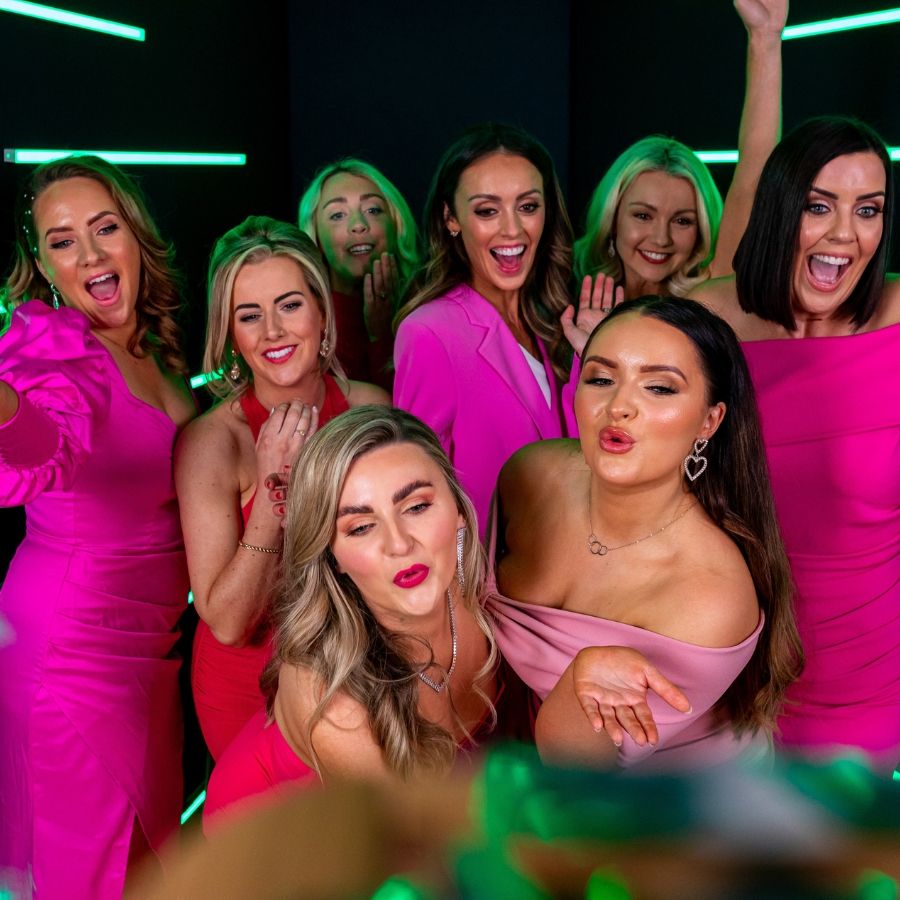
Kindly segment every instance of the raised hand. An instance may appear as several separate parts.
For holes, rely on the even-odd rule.
[[[659,738],[658,730],[647,702],[647,693],[652,690],[677,711],[688,713],[691,709],[690,702],[683,692],[667,679],[637,651],[624,647],[588,647],[578,653],[573,663],[573,676],[576,695],[588,719],[595,731],[605,730],[615,745],[620,747],[625,732],[639,745],[655,745]]]
[[[394,255],[386,252],[373,262],[373,272],[364,276],[363,287],[364,319],[370,340],[374,341],[389,337],[392,318],[396,306],[400,286],[397,266]]]
[[[788,13],[788,0],[734,0],[734,6],[749,33],[760,33],[777,34],[779,38],[786,22]]]
[[[563,332],[576,354],[580,357],[589,338],[594,329],[614,307],[624,301],[624,291],[621,286],[617,287],[613,278],[599,273],[594,280],[588,275],[583,279],[579,297],[577,317],[573,305],[567,306],[560,318]]]

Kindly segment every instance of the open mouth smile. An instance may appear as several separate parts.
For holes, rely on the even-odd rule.
[[[807,273],[814,288],[823,291],[831,291],[840,283],[847,271],[851,262],[851,258],[846,256],[837,256],[825,254],[813,254],[807,258]]]

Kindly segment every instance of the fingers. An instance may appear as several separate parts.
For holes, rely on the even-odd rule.
[[[385,276],[385,289],[390,297],[395,297],[400,287],[399,272],[395,257],[392,253],[385,253],[382,258],[383,262],[382,268]]]
[[[563,312],[560,317],[561,326],[565,337],[573,348],[576,355],[580,356],[583,350],[587,340],[588,334],[575,324],[575,311],[573,306],[569,304]]]
[[[593,289],[593,280],[590,275],[586,275],[582,281],[581,288],[579,294],[579,311],[591,308]]]
[[[689,713],[692,709],[691,703],[685,694],[654,667],[648,666],[645,674],[648,687],[675,709],[684,713]]]
[[[366,274],[363,279],[363,297],[364,307],[369,308],[373,305],[374,299],[373,278],[372,274]]]
[[[646,742],[653,746],[657,744],[659,740],[659,736],[658,729],[649,706],[645,703],[640,703],[630,708],[630,711],[634,717],[636,725],[645,737]],[[630,729],[628,733],[635,739],[638,744],[643,744],[643,741],[639,740]]]
[[[617,721],[621,727],[632,739],[638,746],[643,746],[648,742],[649,736],[646,734],[644,726],[635,712],[635,708],[630,706],[618,706],[614,708]],[[649,720],[652,724],[652,715]]]
[[[595,699],[591,696],[587,694],[578,694],[579,701],[591,725],[595,732],[599,732],[603,730],[603,720],[600,714],[598,705]]]
[[[623,739],[623,732],[616,715],[616,708],[607,704],[598,704],[598,709],[603,723],[603,727],[616,747],[621,747]]]

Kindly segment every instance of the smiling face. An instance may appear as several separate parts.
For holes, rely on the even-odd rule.
[[[107,188],[92,178],[75,177],[51,183],[36,199],[33,206],[33,220],[38,243],[38,266],[43,276],[55,286],[65,305],[81,310],[91,321],[92,327],[123,344],[133,334],[136,323],[136,307],[141,275],[140,246]]]
[[[850,296],[879,247],[884,225],[882,212],[885,200],[886,177],[883,164],[874,152],[864,152],[839,156],[827,163],[814,179],[801,220],[792,281],[792,305],[796,319],[825,319],[830,317]]]
[[[537,168],[524,157],[498,152],[481,158],[467,167],[461,176],[454,195],[455,216],[448,208],[445,212],[446,225],[451,232],[459,231],[471,269],[471,286],[489,301],[498,304],[507,293],[521,290],[532,268],[543,231],[545,219],[545,205],[543,180]]]
[[[616,213],[615,228],[615,247],[624,269],[626,298],[631,299],[646,294],[660,294],[665,292],[665,282],[682,269],[693,254],[698,241],[697,199],[693,186],[686,179],[658,171],[648,171],[639,174],[623,193]]]
[[[344,293],[361,293],[361,283],[365,274],[371,272],[373,261],[392,249],[394,242],[394,228],[386,200],[369,179],[346,172],[339,172],[325,181],[315,216],[316,231],[320,246],[330,269],[333,288]]]
[[[457,529],[465,524],[439,465],[420,447],[411,443],[398,443],[379,447],[357,458],[350,467],[341,490],[335,534],[330,547],[340,570],[351,578],[378,621],[385,627],[406,630],[446,615],[446,591],[455,579]]]
[[[319,350],[325,322],[317,299],[311,290],[301,266],[291,257],[276,256],[243,265],[235,278],[232,296],[232,316],[231,327],[234,348],[243,358],[253,373],[254,390],[264,405],[292,399],[296,396],[296,389],[309,379],[319,377]]]
[[[596,477],[612,486],[627,487],[662,485],[683,479],[682,463],[697,438],[710,438],[725,415],[724,403],[707,404],[708,387],[698,354],[690,339],[674,327],[651,317],[633,313],[623,314],[601,329],[585,349],[581,378],[575,396],[575,410],[584,457]]]

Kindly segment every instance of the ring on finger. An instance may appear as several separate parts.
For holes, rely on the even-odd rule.
[[[307,432],[305,429],[301,429],[297,428],[299,429],[295,429],[295,434],[299,434],[301,436],[306,436]]]
[[[384,299],[386,299],[387,295],[387,293],[383,291],[382,291],[378,293],[379,298],[383,300]]]

